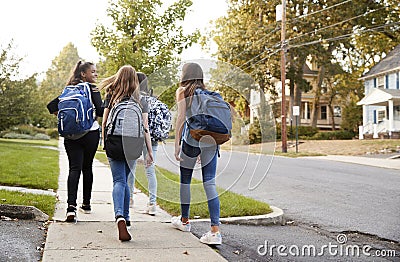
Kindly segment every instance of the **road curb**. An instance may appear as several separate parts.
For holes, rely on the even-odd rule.
[[[14,218],[26,220],[32,220],[46,222],[49,218],[49,216],[40,210],[33,206],[12,205],[8,205],[0,204],[0,216],[2,216],[14,219]]]
[[[279,208],[274,206],[270,206],[270,208],[274,211],[270,213],[263,215],[252,216],[232,217],[224,218],[220,218],[220,222],[223,224],[228,224],[251,225],[275,225],[277,224],[284,225],[285,223],[283,210]],[[194,219],[189,221],[192,223],[199,222],[209,222],[209,219]]]

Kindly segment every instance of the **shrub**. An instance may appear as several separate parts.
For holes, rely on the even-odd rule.
[[[298,136],[301,138],[305,139],[310,138],[316,134],[318,133],[318,128],[314,128],[310,126],[298,126]],[[293,125],[291,129],[290,126],[287,126],[286,129],[288,138],[289,137],[294,137],[296,132],[296,127],[294,126]],[[277,139],[281,139],[281,124],[277,124],[276,129],[276,135]]]
[[[342,130],[338,131],[334,131],[324,132],[320,132],[311,137],[311,139],[316,140],[346,140],[353,139],[355,135],[353,132]]]
[[[4,134],[3,138],[12,139],[33,139],[33,137],[31,135],[23,134],[12,132]]]
[[[268,121],[261,122],[256,118],[255,118],[249,129],[249,140],[250,144],[252,144],[264,142],[268,142],[275,141],[277,136],[276,131],[275,125],[272,122]]]
[[[56,128],[52,128],[54,129],[48,129],[47,128],[46,133],[50,138],[54,139],[58,139],[59,137],[58,129]]]
[[[253,122],[250,126],[249,131],[249,140],[250,144],[261,143],[262,138],[261,134],[261,130],[259,121],[256,117]]]
[[[50,140],[50,136],[49,136],[45,134],[39,134],[39,133],[33,136],[34,141],[35,140],[48,140],[46,141]]]

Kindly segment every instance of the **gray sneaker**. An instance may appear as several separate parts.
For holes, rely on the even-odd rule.
[[[157,211],[157,205],[155,204],[148,204],[147,209],[147,213],[150,215],[154,215],[152,216],[156,215]]]
[[[218,245],[222,244],[222,237],[219,231],[214,233],[210,231],[206,233],[200,238],[200,242],[205,243],[203,244],[214,245]]]
[[[182,223],[181,218],[181,216],[176,216],[178,217],[172,217],[171,220],[172,225],[176,228],[182,231],[186,232],[190,232],[191,228],[191,223],[190,225],[189,221],[185,223]]]

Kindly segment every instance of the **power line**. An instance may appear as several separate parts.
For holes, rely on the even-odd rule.
[[[358,31],[359,32],[354,32],[347,34],[330,38],[325,39],[321,39],[300,44],[290,46],[287,48],[294,48],[303,46],[310,45],[326,41],[328,42],[333,41],[344,39],[345,39],[353,35],[355,35],[371,31],[376,31],[377,29],[384,28],[390,26],[399,25],[400,23],[400,22],[394,22],[390,24],[386,24],[373,27]],[[280,51],[280,49],[276,49],[275,51],[270,49],[268,50],[263,52],[258,55],[245,63],[245,64],[241,65],[240,68],[257,58],[269,51],[273,51],[273,52],[269,54],[255,63],[250,65],[242,70],[245,71],[270,57]],[[280,43],[276,44],[274,45],[276,46],[280,46]]]
[[[294,48],[303,46],[310,45],[326,41],[334,41],[344,39],[354,35],[356,35],[367,32],[374,31],[377,29],[400,24],[400,22],[394,22],[390,24],[380,25],[375,27],[362,30],[358,31],[359,32],[354,32],[347,34],[330,38],[325,39],[321,39],[304,43],[295,45],[289,46],[289,48]]]
[[[273,50],[271,48],[274,48],[281,46],[280,45],[280,43],[278,43],[271,46],[271,47],[257,55],[246,62],[243,64],[239,66],[242,67],[246,65],[255,59],[259,57],[265,53]]]
[[[334,24],[317,29],[318,30],[311,31],[307,33],[302,34],[292,38],[289,38],[288,41],[292,41],[301,37],[306,36],[311,34],[316,33],[323,30],[333,27],[346,22],[356,19],[360,17],[368,15],[372,13],[380,10],[385,8],[387,7],[380,7],[382,8],[375,9],[363,14],[347,19],[340,22],[338,22]]]
[[[297,22],[298,20],[308,16],[316,14],[330,9],[341,5],[353,1],[351,0],[346,0],[344,1],[333,5],[314,12],[313,12],[293,18],[293,19],[288,21],[287,23],[289,24],[290,23]]]
[[[288,44],[289,42],[304,36],[321,31],[340,24],[356,19],[360,17],[365,16],[382,9],[387,8],[385,7],[380,7],[382,8],[375,9],[363,14],[350,18],[334,24],[315,30],[301,35],[296,37],[287,39]],[[267,49],[269,50],[264,51],[246,62],[246,63],[240,65],[241,68],[262,55],[271,50]],[[271,47],[275,47],[280,46],[280,42],[271,46]],[[300,44],[299,44],[297,45],[289,46],[291,47],[299,47],[304,45]],[[318,43],[320,40],[316,41],[311,42],[313,43]],[[347,0],[347,1],[340,3],[342,4],[352,0]],[[246,70],[252,66],[246,68],[242,70]],[[352,35],[354,33],[352,33],[348,35]],[[334,38],[328,38],[331,39],[336,39]],[[334,7],[333,5],[331,8]],[[335,5],[336,6],[339,4]]]
[[[345,0],[345,1],[322,9],[305,15],[300,16],[296,18],[292,19],[293,20],[286,23],[292,23],[300,19],[308,16],[314,14],[328,10],[335,7],[339,6],[348,2],[353,1],[351,0]],[[276,28],[258,40],[254,43],[252,44],[255,44],[263,40],[268,36],[273,33],[281,29],[278,27],[276,27]],[[240,67],[244,66],[264,53],[268,51],[269,50],[267,50],[263,52],[255,57],[254,57],[242,65]],[[249,49],[246,49],[236,55],[236,57],[240,57],[240,55],[247,51],[249,51]],[[272,47],[276,46],[276,44],[271,46]],[[312,32],[311,32],[307,34],[314,33]],[[279,2],[277,1],[276,1],[277,3]],[[269,27],[268,27],[266,28],[271,28]]]
[[[241,70],[245,71],[250,68],[254,66],[263,61],[272,56],[280,51],[280,49],[276,49],[275,51],[270,54],[269,54],[265,57],[256,62],[257,63],[252,64],[247,67]],[[261,53],[263,54],[266,52]]]

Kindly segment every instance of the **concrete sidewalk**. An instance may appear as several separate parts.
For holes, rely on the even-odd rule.
[[[307,158],[320,159],[329,160],[350,163],[364,165],[378,167],[383,168],[396,169],[400,169],[400,158],[398,157],[386,158],[381,158],[362,156],[352,156],[332,155],[328,155],[326,156],[317,156],[309,157]]]
[[[56,206],[54,221],[49,225],[42,262],[57,261],[164,261],[227,261],[210,247],[199,242],[199,239],[190,233],[180,231],[171,227],[170,220],[171,216],[159,208],[156,216],[145,215],[145,209],[148,199],[144,193],[135,193],[135,204],[131,212],[131,219],[132,227],[130,231],[133,240],[121,243],[118,239],[118,232],[114,218],[112,199],[112,176],[109,167],[101,163],[95,159],[94,166],[94,180],[92,198],[92,214],[77,213],[78,222],[76,224],[63,222],[65,220],[67,192],[68,160],[61,139],[59,148],[60,152],[60,171],[58,196],[59,200]],[[78,205],[82,203],[82,186],[80,183],[78,195]]]

